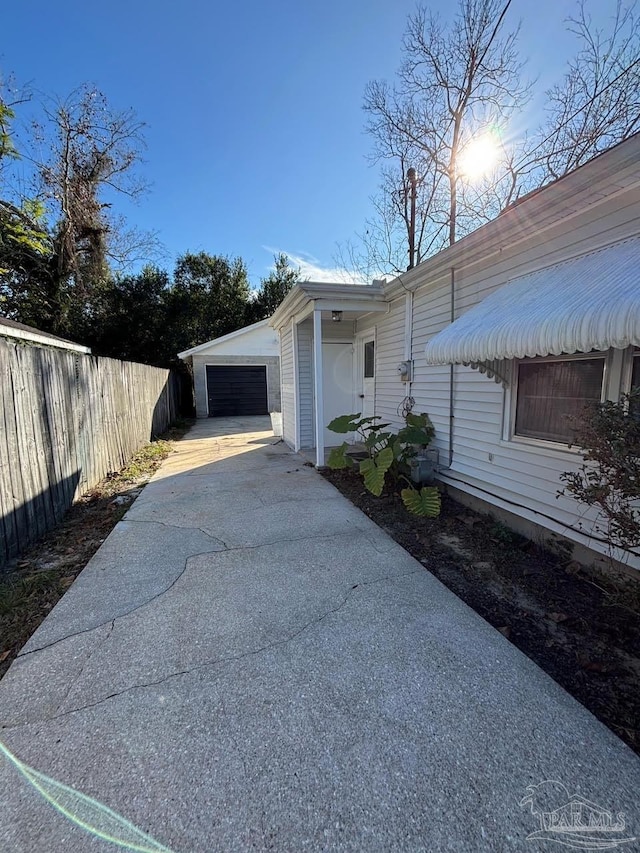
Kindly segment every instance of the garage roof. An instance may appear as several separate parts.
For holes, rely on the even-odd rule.
[[[513,280],[497,290],[434,337],[426,346],[427,362],[433,364],[474,363],[498,359],[507,359],[624,348],[630,345],[640,345],[640,238],[632,238]]]
[[[232,341],[237,340],[239,345],[241,343],[240,339],[245,336],[255,338],[260,336],[260,332],[264,332],[264,346],[268,349],[273,344],[273,355],[279,354],[278,341],[269,325],[269,318],[268,318],[206,342],[178,354],[179,358],[184,359],[196,354],[207,352],[215,352],[216,348],[222,347]],[[238,354],[243,354],[241,344],[238,348]]]

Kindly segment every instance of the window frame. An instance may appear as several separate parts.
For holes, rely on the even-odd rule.
[[[505,420],[503,435],[503,440],[511,443],[527,445],[533,447],[557,450],[567,453],[579,453],[579,449],[567,443],[546,439],[520,435],[515,432],[518,395],[519,375],[519,364],[546,363],[599,359],[603,361],[603,372],[600,397],[600,402],[604,402],[607,398],[607,391],[610,379],[611,365],[611,350],[606,352],[597,351],[564,355],[517,359],[512,360],[511,379],[508,389],[505,409],[508,416]]]
[[[632,345],[624,351],[624,359],[622,373],[620,392],[618,398],[625,394],[629,394],[633,386],[632,382],[633,374],[633,370],[637,359],[640,364],[640,347],[636,347]]]
[[[376,341],[375,337],[368,337],[363,340],[363,350],[362,380],[375,380],[376,376]],[[372,371],[371,375],[367,375],[367,346],[371,344],[373,348],[372,355],[372,364],[371,362]]]
[[[632,380],[634,367],[636,363],[636,358],[640,364],[640,347],[632,347],[627,350],[627,358],[625,368],[625,373],[621,393],[629,393],[632,387]]]

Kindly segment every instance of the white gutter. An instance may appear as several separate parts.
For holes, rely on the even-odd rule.
[[[61,339],[50,337],[44,334],[40,334],[5,325],[0,322],[0,336],[14,338],[51,347],[69,350],[85,354],[91,354],[91,349],[85,346]]]

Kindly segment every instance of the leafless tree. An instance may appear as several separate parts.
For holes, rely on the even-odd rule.
[[[579,50],[570,62],[563,80],[547,92],[547,119],[535,138],[535,147],[529,162],[536,167],[533,173],[538,185],[562,176],[640,130],[640,35],[635,14],[636,2],[626,5],[617,0],[608,32],[594,25],[584,0],[580,0],[576,16],[568,19],[568,29],[578,38]]]
[[[541,126],[528,129],[515,140],[509,132],[509,121],[519,114],[521,122],[534,86],[523,79],[523,66],[517,50],[518,28],[503,31],[511,0],[460,0],[457,17],[449,24],[422,8],[409,18],[403,44],[403,61],[394,86],[378,81],[369,84],[365,92],[366,127],[374,142],[372,161],[382,165],[379,193],[373,200],[374,212],[355,242],[342,248],[340,261],[359,271],[399,272],[405,269],[410,225],[407,172],[413,166],[419,177],[415,243],[418,262],[492,219],[520,196],[565,174],[640,130],[640,33],[636,26],[636,1],[616,0],[608,30],[596,27],[588,13],[587,0],[579,0],[576,15],[566,22],[578,41],[578,49],[562,80],[545,93],[546,112]],[[489,131],[500,152],[492,171],[472,181],[467,179],[461,166],[471,141]]]
[[[52,220],[56,222],[54,241],[58,277],[62,280],[71,278],[80,289],[103,280],[107,273],[108,261],[117,257],[120,262],[127,262],[126,251],[123,257],[121,251],[123,245],[133,245],[139,250],[140,240],[124,240],[116,220],[110,215],[111,199],[120,193],[136,200],[146,188],[135,168],[141,161],[144,144],[142,136],[143,125],[131,110],[117,111],[110,107],[104,95],[95,89],[83,86],[63,100],[44,104],[45,120],[36,127],[36,139],[43,142],[47,155],[41,160],[35,157],[43,197]]]
[[[517,27],[506,34],[502,28],[511,0],[461,0],[458,14],[449,26],[439,16],[423,8],[410,16],[403,43],[404,57],[395,87],[377,80],[366,87],[364,104],[368,130],[374,141],[373,160],[384,162],[381,192],[377,205],[382,217],[372,229],[381,228],[394,246],[396,233],[401,229],[406,243],[410,226],[406,172],[411,167],[417,170],[420,187],[416,216],[416,252],[418,260],[456,240],[460,230],[468,231],[467,220],[476,222],[478,215],[489,216],[496,205],[484,199],[480,209],[474,204],[474,195],[462,190],[460,160],[470,142],[482,132],[505,124],[513,113],[523,108],[529,96],[530,87],[522,78],[522,65],[516,49]],[[379,258],[395,271],[403,268],[396,249]],[[501,187],[496,187],[497,205],[502,203]],[[506,194],[509,184],[508,177],[504,182]]]

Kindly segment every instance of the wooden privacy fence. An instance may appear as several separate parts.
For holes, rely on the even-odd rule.
[[[139,364],[81,354],[71,351],[25,344],[0,337],[0,567],[58,523],[75,498],[92,487],[108,473],[121,469],[138,449],[169,426],[179,414],[180,378],[170,371]]]

